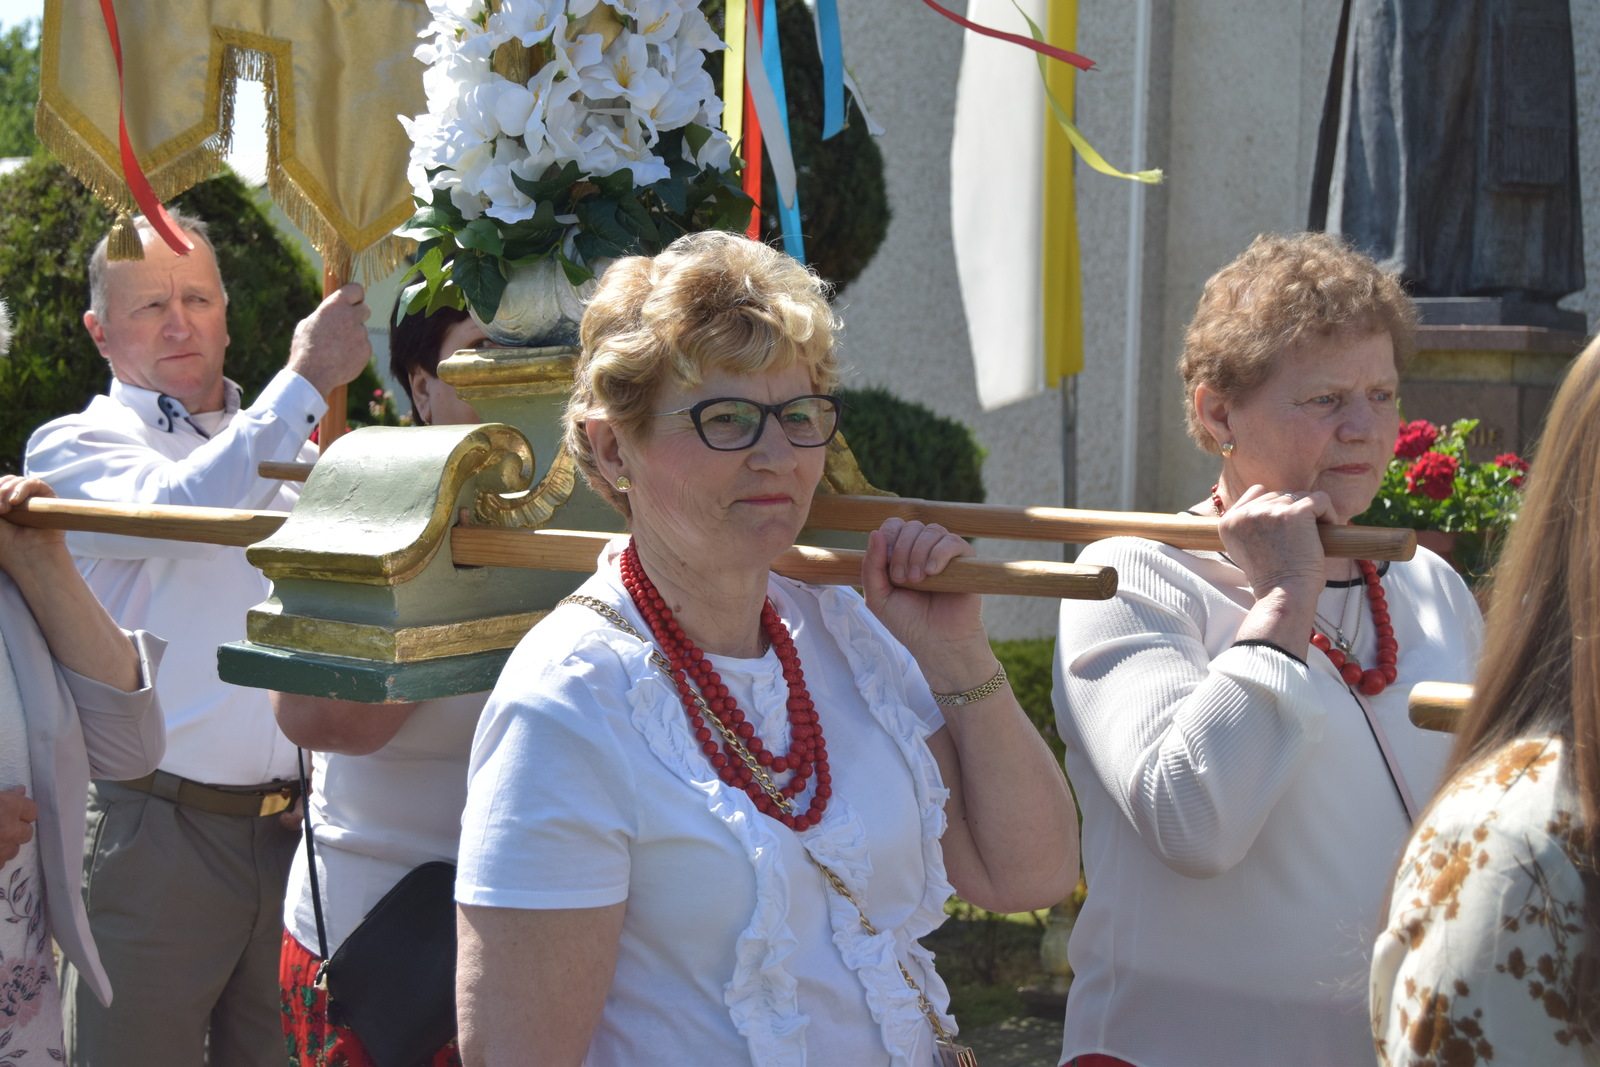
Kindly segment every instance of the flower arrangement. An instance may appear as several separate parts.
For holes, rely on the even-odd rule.
[[[734,178],[740,165],[719,125],[723,105],[705,68],[706,53],[725,47],[693,0],[427,0],[432,19],[415,54],[423,63],[428,112],[403,121],[413,142],[408,172],[419,210],[397,233],[419,240],[418,280],[406,288],[405,313],[469,305],[482,321],[493,317],[505,288],[507,268],[553,259],[575,287],[592,277],[596,265],[614,256],[657,251],[687,231],[711,228],[743,229],[753,207]]]
[[[1486,464],[1466,458],[1467,438],[1479,424],[1477,419],[1462,419],[1445,428],[1420,419],[1402,424],[1380,488],[1366,512],[1352,520],[1356,524],[1383,527],[1402,527],[1456,534],[1455,562],[1470,580],[1486,574],[1497,550],[1499,539],[1516,517],[1521,501],[1521,487],[1530,464],[1514,453],[1501,454]]]

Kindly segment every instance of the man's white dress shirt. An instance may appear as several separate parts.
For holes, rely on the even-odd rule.
[[[123,628],[157,633],[169,642],[157,685],[167,724],[167,752],[160,769],[192,780],[219,785],[255,785],[295,776],[295,748],[277,728],[265,690],[232,686],[217,677],[217,646],[246,637],[246,613],[269,596],[271,586],[241,548],[74,531],[66,543],[91,589]],[[225,410],[219,415],[191,415],[175,398],[117,381],[82,412],[50,421],[31,435],[26,454],[26,473],[46,480],[60,497],[114,502],[288,511],[298,498],[299,485],[260,478],[256,473],[260,461],[314,461],[316,448],[306,442],[327,406],[316,388],[298,374],[283,369],[265,387],[253,405],[240,409],[240,387],[227,380]]]

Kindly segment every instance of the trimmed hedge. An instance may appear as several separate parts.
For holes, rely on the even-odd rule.
[[[876,487],[902,496],[935,500],[982,503],[985,498],[981,469],[984,452],[969,428],[920,404],[901,399],[882,387],[839,390],[845,405],[842,429],[864,475]]]

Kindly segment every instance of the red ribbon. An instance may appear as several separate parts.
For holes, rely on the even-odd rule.
[[[746,77],[745,81],[743,119],[744,124],[742,153],[746,159],[742,182],[744,190],[753,202],[752,213],[746,233],[751,240],[760,240],[762,217],[761,211],[763,170],[762,165],[762,130]],[[762,14],[762,0],[749,0],[746,13],[747,27],[754,27],[759,37]],[[761,54],[754,53],[747,47],[744,51],[746,65],[761,62]]]
[[[136,203],[154,230],[177,255],[184,255],[193,250],[193,243],[176,225],[153,192],[132,147],[125,123],[123,104],[123,60],[117,21],[112,0],[100,0],[100,5],[107,28],[117,67],[119,86],[119,138],[121,159],[125,180]]]
[[[1019,45],[1086,71],[1094,68],[1095,62],[1079,54],[1016,34],[997,30],[974,23],[944,8],[932,0],[922,0],[925,4],[948,19],[973,32]]]

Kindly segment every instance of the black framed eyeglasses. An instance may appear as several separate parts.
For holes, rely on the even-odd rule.
[[[734,451],[753,447],[761,437],[768,415],[773,416],[787,439],[793,446],[807,448],[824,446],[835,436],[843,404],[837,396],[823,394],[798,396],[780,404],[765,404],[745,398],[721,397],[703,400],[690,407],[667,412],[652,413],[654,417],[688,415],[703,442],[713,450]]]

